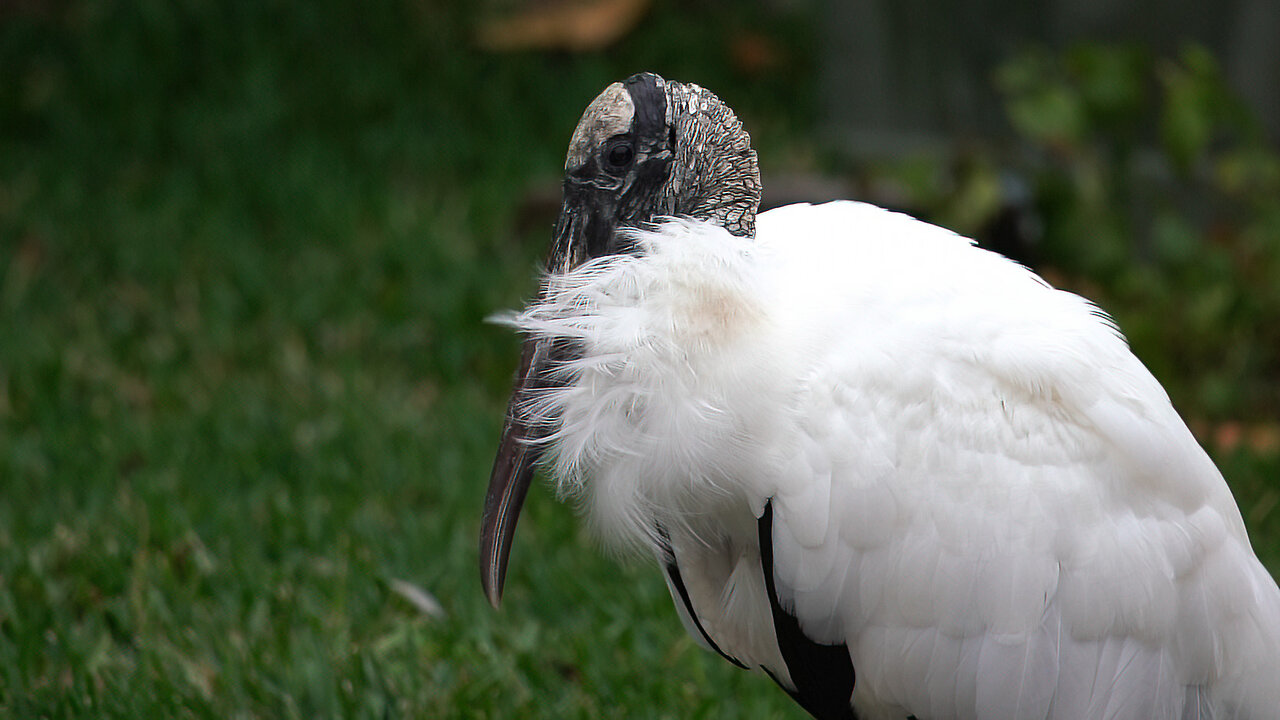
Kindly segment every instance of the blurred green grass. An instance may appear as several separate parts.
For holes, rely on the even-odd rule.
[[[482,319],[529,296],[547,228],[520,231],[519,203],[531,183],[556,179],[567,137],[585,102],[607,83],[642,68],[696,80],[730,99],[751,128],[765,162],[784,163],[812,118],[811,59],[798,41],[803,21],[757,9],[721,22],[716,4],[659,4],[640,29],[607,55],[481,55],[467,42],[473,8],[430,0],[385,4],[85,0],[18,4],[0,20],[0,343],[0,714],[18,717],[798,717],[798,710],[767,679],[743,673],[701,651],[683,634],[659,577],[647,567],[619,565],[593,548],[569,510],[536,489],[522,523],[504,609],[492,612],[478,589],[475,546],[479,510],[516,352],[516,340]],[[742,29],[765,32],[792,50],[779,67],[746,77],[727,62],[729,37]],[[1275,506],[1275,461],[1239,453],[1223,459],[1245,508]],[[1258,547],[1273,569],[1280,561],[1280,511],[1250,518]],[[417,584],[437,596],[449,616],[432,620],[391,590],[396,578]]]
[[[667,10],[613,56],[481,55],[467,41],[471,18],[456,4],[88,2],[35,4],[0,18],[0,280],[0,714],[18,717],[539,717],[782,715],[792,711],[769,682],[722,666],[685,639],[660,578],[644,567],[619,567],[593,548],[568,509],[536,490],[523,526],[506,606],[494,613],[479,591],[475,551],[479,509],[514,363],[517,340],[482,318],[529,295],[548,229],[516,234],[518,205],[531,182],[557,177],[565,141],[584,103],[606,83],[646,66],[688,77],[700,64],[724,68],[722,43],[685,53],[698,33]],[[398,578],[433,592],[449,615],[429,619],[389,588]],[[803,95],[776,77],[774,103]]]

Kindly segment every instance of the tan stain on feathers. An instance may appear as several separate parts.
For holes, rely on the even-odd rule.
[[[701,282],[680,283],[675,294],[677,301],[672,310],[672,319],[677,336],[690,343],[696,343],[703,346],[717,346],[734,341],[763,320],[764,312],[757,301],[744,295],[741,289],[732,285],[705,281]]]

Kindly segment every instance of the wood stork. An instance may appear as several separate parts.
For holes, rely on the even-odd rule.
[[[563,493],[579,498],[591,525],[608,542],[653,553],[664,572],[678,613],[695,640],[737,665],[766,672],[816,718],[1021,719],[1280,718],[1280,590],[1252,551],[1238,509],[1222,477],[1110,320],[1097,307],[951,232],[865,204],[792,205],[756,216],[760,187],[755,153],[736,116],[712,92],[641,73],[608,87],[588,106],[569,143],[562,205],[539,297],[507,321],[528,336],[485,504],[480,561],[484,590],[498,605],[515,524],[536,463],[542,458]]]

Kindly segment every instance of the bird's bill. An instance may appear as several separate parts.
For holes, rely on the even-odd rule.
[[[547,261],[547,271],[552,275],[567,273],[590,259],[618,252],[620,239],[617,231],[617,198],[612,192],[578,180],[567,179],[564,185],[564,196]]]
[[[532,426],[524,411],[531,394],[548,383],[548,372],[552,364],[553,345],[551,340],[530,338],[524,343],[520,365],[509,403],[502,436],[490,479],[485,501],[480,538],[480,566],[482,586],[491,604],[497,607],[500,603],[510,551],[519,514],[533,478],[542,447],[537,441],[540,428]],[[600,203],[590,203],[590,196],[573,183],[566,183],[564,204],[555,229],[547,263],[548,273],[565,274],[606,246],[613,235],[613,224],[606,218],[611,207],[602,212]]]
[[[504,423],[503,432],[491,475],[485,500],[480,538],[480,566],[482,586],[489,601],[496,608],[500,603],[510,551],[518,518],[533,477],[540,449],[533,443],[529,423],[521,412],[529,394],[545,371],[548,361],[548,342],[529,338],[524,344],[519,368]]]

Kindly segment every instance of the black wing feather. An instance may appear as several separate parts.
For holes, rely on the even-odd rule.
[[[666,559],[664,567],[673,587],[677,591],[678,599],[683,605],[694,625],[705,642],[717,653],[731,663],[740,668],[747,669],[746,665],[723,651],[705,629],[698,615],[693,606],[678,566],[669,537],[664,528],[659,527],[658,532]]]
[[[768,501],[758,524],[762,567],[779,647],[795,687],[793,691],[779,683],[804,709],[819,720],[856,720],[857,716],[850,704],[855,681],[854,667],[846,644],[830,645],[818,643],[803,634],[796,616],[780,606],[774,577],[773,518],[772,501]],[[779,679],[770,672],[776,683]]]

